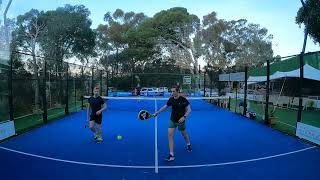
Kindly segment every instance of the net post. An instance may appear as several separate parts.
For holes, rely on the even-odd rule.
[[[231,97],[229,95],[228,100],[228,109],[230,112],[231,106]]]
[[[267,80],[266,84],[267,82],[266,89],[266,98],[265,115],[264,122],[265,124],[269,124],[269,98],[270,82],[270,62],[271,61],[267,60]]]
[[[67,68],[66,72],[67,70],[66,77],[66,87],[65,102],[66,102],[65,109],[65,114],[69,114],[69,96],[68,98],[69,92],[69,65],[70,64],[66,63],[67,64]]]
[[[47,63],[45,58],[44,61],[44,73],[42,87],[43,85],[42,89],[42,93],[43,109],[43,123],[45,123],[46,124],[48,119],[47,108],[46,90],[46,86],[47,74]]]
[[[243,116],[246,116],[247,108],[247,84],[248,86],[247,81],[248,72],[248,68],[249,67],[245,66],[245,80],[244,95],[244,105],[243,112]]]
[[[81,95],[82,93],[81,98],[81,110],[83,110],[84,104],[83,95],[84,97],[84,82],[83,84],[84,77],[84,73],[83,66],[81,66]]]

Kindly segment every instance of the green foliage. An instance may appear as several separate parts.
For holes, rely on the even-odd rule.
[[[261,27],[257,24],[250,24],[244,19],[228,21],[217,19],[215,11],[210,14],[204,16],[203,23],[204,27],[201,32],[202,40],[203,40],[202,51],[206,58],[207,62],[213,66],[225,69],[229,66],[235,64],[237,68],[243,68],[244,66],[255,67],[260,65],[264,63],[267,59],[271,59],[273,55],[271,40],[272,40],[272,36],[268,34],[267,29]]]
[[[91,54],[95,45],[95,34],[90,27],[92,23],[90,19],[89,20],[90,11],[82,5],[70,6],[72,5],[65,5],[64,7],[60,7],[52,11],[48,11],[44,13],[43,17],[46,27],[44,36],[42,36],[41,41],[41,46],[44,51],[44,55],[51,57],[55,57],[57,61],[61,62],[64,57],[69,57],[79,53],[82,54]]]
[[[320,43],[320,1],[318,0],[306,0],[305,3],[305,7],[302,7],[298,10],[296,18],[296,23],[300,25],[303,24],[305,25],[307,30],[308,30],[309,35],[313,38],[314,42]]]

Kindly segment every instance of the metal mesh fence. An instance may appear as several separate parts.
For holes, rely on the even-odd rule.
[[[0,85],[1,83],[0,90],[0,122],[3,121],[5,121],[9,119],[9,115],[8,114],[9,110],[8,97],[9,92],[8,85],[8,79],[9,67],[7,66],[0,66]]]

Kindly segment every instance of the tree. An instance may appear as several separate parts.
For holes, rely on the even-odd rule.
[[[218,19],[215,12],[213,12],[203,17],[203,29],[199,33],[202,43],[200,48],[208,64],[216,68],[225,69],[234,65],[238,68],[242,68],[245,66],[254,67],[263,64],[267,59],[271,59],[273,54],[271,41],[273,35],[269,35],[267,29],[261,27],[257,24],[248,24],[246,20],[242,19],[235,21],[236,20],[228,21]]]
[[[273,62],[280,62],[281,61],[281,57],[282,56],[278,55],[274,58],[273,57]],[[272,62],[272,61],[271,60],[271,62]]]
[[[49,11],[45,12],[43,16],[46,24],[45,35],[41,39],[41,45],[45,52],[46,56],[50,55],[54,57],[61,62],[63,58],[72,56],[78,53],[86,53],[91,52],[95,45],[95,34],[90,27],[92,23],[90,19],[89,20],[90,11],[82,5],[70,6],[72,5],[65,5],[65,7],[60,7],[53,11]]]
[[[63,59],[72,57],[76,55],[82,54],[83,56],[91,54],[95,45],[95,33],[90,27],[92,23],[90,19],[89,20],[90,11],[82,5],[70,6],[72,5],[65,5],[64,7],[60,7],[55,10],[45,12],[42,17],[46,26],[44,30],[43,36],[41,36],[40,42],[41,48],[48,64],[48,68],[55,68],[55,72],[66,72],[67,67],[63,65]],[[63,93],[62,82],[62,75],[63,74],[59,73],[60,84],[60,88],[58,96],[60,97],[61,102],[63,98],[62,91]]]
[[[162,11],[154,15],[152,19],[152,26],[157,30],[160,37],[160,43],[162,39],[164,44],[168,44],[169,48],[178,48],[182,49],[186,52],[188,52],[189,57],[190,61],[193,65],[193,67],[197,73],[198,63],[198,53],[196,53],[196,49],[194,47],[192,35],[194,35],[200,28],[200,22],[199,18],[195,15],[188,13],[187,9],[179,7],[175,7],[167,10]],[[174,50],[171,52],[178,52]]]
[[[43,31],[44,31],[45,25],[41,17],[44,13],[37,10],[33,9],[23,15],[18,16],[16,24],[17,24],[17,36],[16,41],[18,41],[19,45],[18,49],[22,50],[24,52],[31,54],[32,58],[31,62],[30,63],[35,81],[33,82],[34,96],[34,105],[35,105],[34,109],[37,110],[39,109],[39,101],[40,103],[39,94],[39,89],[40,84],[39,77],[39,70],[40,62],[38,62],[36,57],[37,51],[39,51],[40,50],[39,41]]]
[[[305,3],[305,7],[302,7],[298,10],[296,18],[296,23],[300,25],[303,24],[304,24],[308,33],[313,39],[315,43],[320,43],[320,1],[318,0],[306,0]]]
[[[201,51],[207,63],[215,68],[219,68],[223,69],[224,68],[232,63],[230,57],[228,60],[228,55],[236,50],[235,44],[227,39],[231,37],[230,33],[232,28],[228,27],[228,22],[218,19],[216,12],[213,12],[203,17],[203,29],[197,35],[201,40],[200,45],[201,43]]]
[[[118,74],[121,64],[123,64],[126,60],[128,56],[124,55],[132,54],[132,49],[129,51],[125,51],[129,46],[129,40],[135,38],[136,34],[134,33],[134,29],[137,29],[139,25],[148,18],[143,13],[125,12],[121,9],[117,9],[114,13],[108,12],[104,15],[104,19],[106,24],[98,26],[97,31],[97,42],[99,53],[104,64],[106,69],[109,69],[109,66],[111,66],[112,78],[115,72]],[[114,58],[109,60],[108,56]],[[124,50],[124,54],[120,55]],[[115,56],[111,55],[115,53]],[[128,34],[132,31],[130,35]]]

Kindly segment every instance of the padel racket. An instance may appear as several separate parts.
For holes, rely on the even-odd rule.
[[[152,117],[155,117],[146,110],[141,110],[138,114],[138,118],[141,120],[146,120]]]

